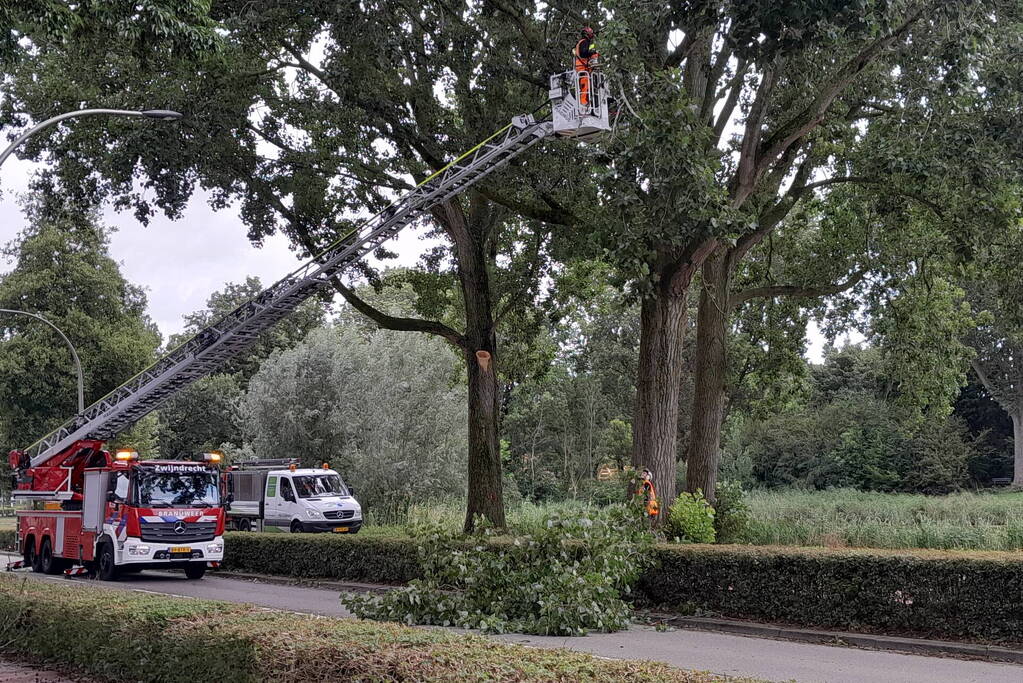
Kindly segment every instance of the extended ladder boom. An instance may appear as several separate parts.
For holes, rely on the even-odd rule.
[[[108,439],[150,412],[181,388],[214,371],[253,343],[260,334],[285,316],[355,262],[378,247],[433,207],[462,192],[554,132],[553,124],[548,121],[537,122],[532,116],[519,116],[495,135],[414,189],[298,269],[204,330],[25,450],[32,467],[39,467],[79,439]]]
[[[354,263],[437,205],[457,195],[547,137],[552,135],[587,140],[610,130],[608,89],[599,73],[568,72],[550,76],[550,101],[553,121],[536,121],[532,115],[515,117],[510,124],[431,177],[289,275],[211,325],[23,451],[12,453],[12,467],[15,460],[37,469],[81,439],[106,440],[142,418],[183,387],[212,372],[253,344],[256,338]],[[17,464],[18,471],[25,469],[24,464]]]

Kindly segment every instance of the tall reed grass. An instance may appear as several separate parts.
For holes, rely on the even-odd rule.
[[[988,550],[1023,550],[1023,492],[980,493],[965,492],[939,496],[863,492],[849,489],[824,491],[782,490],[754,491],[747,495],[753,518],[745,542],[761,545]],[[364,533],[388,536],[406,536],[417,523],[431,523],[450,530],[460,529],[464,521],[464,501],[451,501],[412,504],[401,518],[375,519],[369,513]],[[596,506],[580,501],[539,504],[526,502],[510,507],[506,513],[511,533],[526,533],[542,527],[551,516],[569,516],[594,511]]]
[[[982,493],[964,492],[941,496],[875,493],[844,489],[824,491],[755,491],[749,497],[753,520],[748,541],[755,544],[798,545],[848,547],[963,549],[978,550],[1017,550],[1023,548],[1023,492]]]

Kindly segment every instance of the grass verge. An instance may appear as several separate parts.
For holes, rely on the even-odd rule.
[[[82,585],[60,586],[0,574],[0,652],[108,679],[163,682],[206,680],[255,681],[331,681],[349,679],[364,681],[654,681],[700,683],[726,679],[707,674],[680,670],[656,663],[605,660],[572,651],[532,649],[433,629],[414,629],[397,625],[287,614],[244,605],[143,595]]]

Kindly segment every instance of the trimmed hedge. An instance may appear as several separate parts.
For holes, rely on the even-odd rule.
[[[763,620],[821,627],[908,632],[938,637],[964,637],[996,641],[1023,642],[1023,553],[830,549],[754,546],[659,545],[655,549],[658,565],[644,574],[634,588],[637,603],[688,613],[710,613],[736,618]],[[258,573],[381,583],[404,583],[419,576],[415,539],[240,533],[227,534],[226,569]]]
[[[5,530],[0,530],[0,550],[10,550],[15,547],[16,539],[16,532],[12,529]]]
[[[963,637],[1000,641],[1023,642],[1023,554],[1003,552],[900,551],[738,546],[658,546],[659,568],[646,573],[635,588],[645,602],[684,611],[707,611],[731,617],[786,622],[802,625],[907,632],[944,637]]]
[[[224,569],[246,572],[308,578],[329,578],[350,581],[390,584],[401,584],[420,577],[414,540],[406,538],[383,538],[359,535],[343,537],[320,534],[301,534],[230,532],[225,534],[225,551]]]
[[[484,681],[654,681],[704,683],[721,679],[708,674],[683,671],[658,663],[603,660],[587,654],[501,644],[481,637],[459,635],[435,629],[415,629],[392,624],[321,618],[259,609],[244,605],[164,597],[78,585],[62,586],[0,574],[0,654],[64,666],[81,673],[116,680],[190,683],[195,680],[260,681]]]

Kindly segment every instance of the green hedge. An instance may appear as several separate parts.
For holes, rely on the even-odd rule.
[[[0,530],[0,550],[9,550],[15,548],[16,532],[12,529],[7,529],[5,530]]]
[[[419,576],[416,547],[412,540],[405,538],[384,538],[365,536],[340,537],[321,534],[295,534],[232,532],[225,534],[225,570],[310,578],[329,578],[350,581],[392,584],[405,583]]]
[[[911,632],[939,637],[966,637],[998,641],[1023,641],[1023,554],[1001,552],[902,551],[742,546],[662,545],[655,548],[657,567],[646,572],[634,588],[636,601],[685,613],[700,613],[821,627]],[[402,583],[419,576],[414,539],[232,533],[227,536],[225,568],[249,572],[381,583]]]
[[[224,680],[233,682],[358,680],[363,681],[571,681],[654,681],[704,683],[717,679],[711,675],[677,670],[662,664],[603,660],[581,653],[506,645],[485,638],[463,636],[435,629],[415,629],[392,624],[331,619],[264,610],[244,605],[155,596],[95,587],[64,586],[0,574],[0,654],[60,665],[81,673],[111,679],[161,683]]]
[[[659,568],[644,575],[636,588],[638,595],[648,603],[685,611],[706,611],[730,617],[777,621],[812,626],[911,632],[939,637],[965,637],[1001,641],[1023,641],[1023,557],[1020,553],[850,550],[737,546],[657,547]]]

